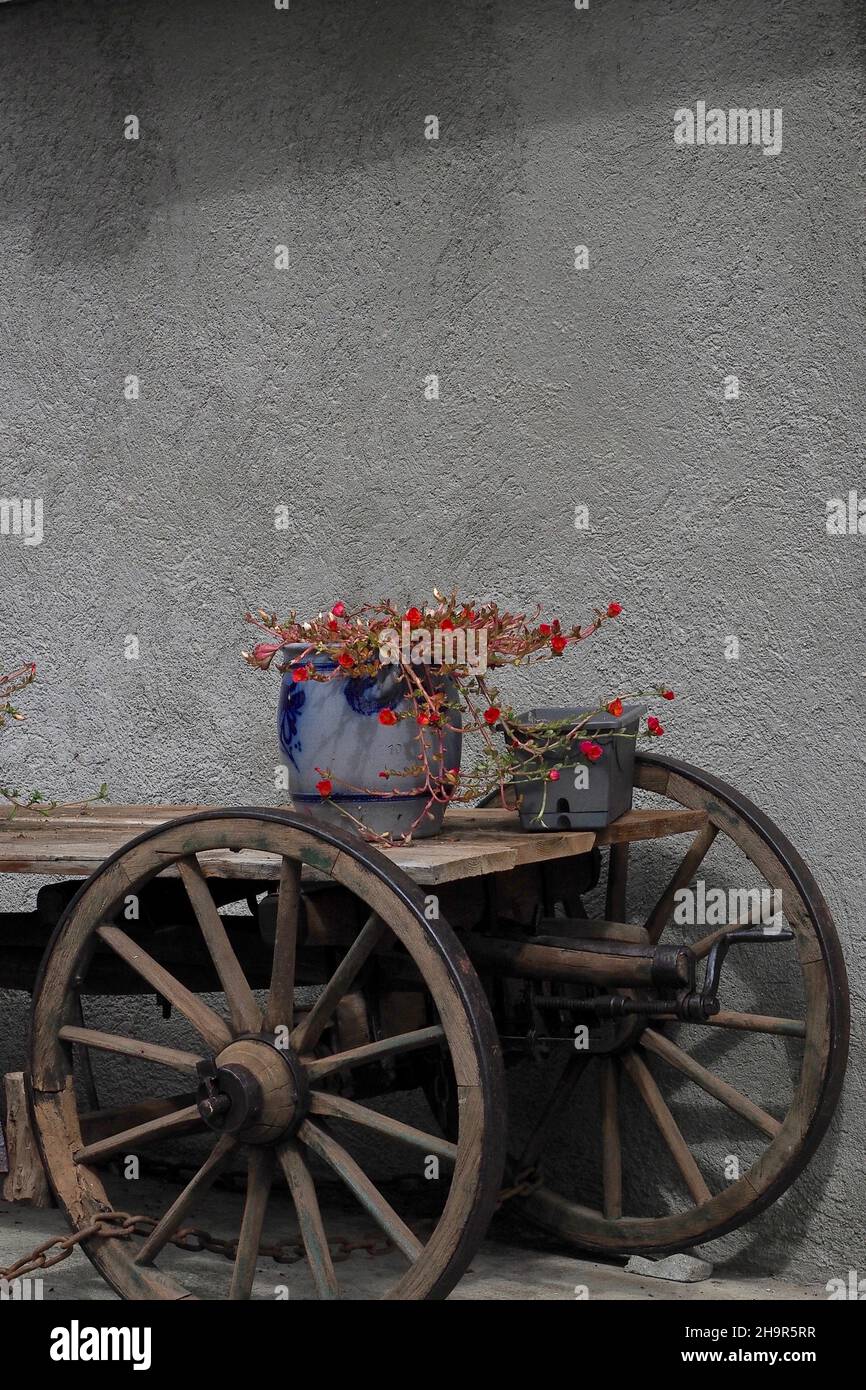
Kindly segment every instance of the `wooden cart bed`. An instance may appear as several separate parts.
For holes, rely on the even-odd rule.
[[[421,885],[430,886],[491,873],[507,872],[519,866],[587,853],[595,846],[655,838],[699,829],[707,822],[705,813],[688,809],[630,810],[603,831],[524,832],[515,811],[502,808],[460,809],[448,811],[443,832],[430,839],[384,849],[385,855]],[[0,819],[0,871],[57,877],[87,877],[123,845],[139,835],[177,818],[218,808],[198,805],[108,805],[69,810],[61,808],[44,815],[21,811]],[[238,852],[214,851],[199,856],[206,875],[214,877],[272,881],[279,874],[275,855],[246,850]],[[174,865],[166,873],[177,874]]]

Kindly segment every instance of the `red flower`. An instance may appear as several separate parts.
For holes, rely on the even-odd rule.
[[[284,644],[280,643],[259,643],[253,649],[252,655],[257,662],[269,661],[280,648]]]
[[[293,668],[291,675],[294,682],[299,683],[306,681],[308,678],[308,670],[303,666]]]
[[[409,608],[405,614],[405,620],[412,625],[416,625],[422,621],[422,614],[418,608],[413,606],[414,607]]]
[[[333,605],[331,611],[335,617],[343,617],[345,613],[345,605],[341,600]]]
[[[347,652],[345,651],[340,653],[338,660],[339,664],[348,670],[354,666],[354,661],[352,656]]]
[[[622,612],[622,605],[617,602],[612,602],[608,604],[607,615],[610,619],[616,617]]]
[[[675,698],[675,693],[673,690],[667,689],[661,692],[663,698],[670,701]]]
[[[449,631],[454,630],[455,625],[451,619],[445,617],[440,624],[440,630],[445,631]]]
[[[552,622],[552,629],[554,633],[559,633],[561,630],[561,625],[560,621],[555,617]]]
[[[484,711],[483,718],[488,725],[493,725],[500,718],[501,710],[493,705]]]
[[[330,797],[333,789],[331,780],[326,778],[316,782],[316,788],[320,795],[324,798]]]
[[[607,710],[610,714],[616,717],[621,717],[623,710],[622,700],[617,696],[615,699],[608,703]]]
[[[398,720],[397,714],[391,709],[386,708],[379,711],[378,716],[378,720],[382,725],[389,726],[396,724]]]
[[[560,778],[560,774],[557,768],[553,768],[549,773],[549,780],[554,781],[558,781]]]
[[[333,632],[337,632],[339,628],[338,622],[334,619],[329,619],[327,623],[327,627],[329,631]]]
[[[390,771],[384,770],[378,773],[379,778],[388,779],[390,776]]]
[[[598,760],[603,755],[603,748],[596,742],[592,740],[582,740],[579,745],[579,750],[588,760],[593,762]]]
[[[555,653],[560,654],[564,651],[567,645],[567,638],[559,634],[555,634],[551,639],[550,646]]]
[[[660,736],[664,734],[664,729],[656,716],[649,716],[647,720],[647,728],[649,733],[655,736]]]

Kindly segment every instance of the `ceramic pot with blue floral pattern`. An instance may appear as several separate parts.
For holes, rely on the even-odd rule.
[[[290,670],[283,675],[280,689],[278,723],[281,763],[286,767],[290,800],[297,808],[344,829],[353,830],[352,818],[377,833],[398,837],[411,832],[413,838],[428,837],[440,831],[446,803],[430,800],[424,771],[402,773],[426,760],[433,778],[440,778],[447,770],[459,767],[461,750],[460,713],[454,684],[426,667],[420,673],[431,690],[445,690],[449,703],[448,724],[456,726],[441,736],[433,730],[419,728],[398,666],[382,666],[379,675],[357,678],[337,673],[330,681],[309,679],[295,683]],[[325,675],[337,672],[336,663],[324,653],[306,657],[304,664]],[[285,665],[302,655],[305,647],[288,645],[280,655]],[[410,716],[389,724],[381,723],[379,713],[386,709]],[[323,797],[316,785],[326,779],[331,782],[331,795]]]

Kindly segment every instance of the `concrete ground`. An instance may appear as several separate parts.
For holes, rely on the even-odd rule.
[[[807,1288],[769,1279],[735,1277],[718,1270],[712,1279],[687,1284],[624,1273],[623,1261],[602,1263],[540,1248],[502,1224],[483,1245],[451,1298],[467,1300],[571,1300],[585,1298],[608,1300],[826,1300],[826,1290],[817,1286]],[[35,1210],[21,1204],[0,1203],[0,1268],[11,1264],[42,1241],[66,1232],[66,1223],[57,1210]],[[47,1300],[103,1300],[115,1297],[83,1253],[77,1249],[67,1260],[42,1274],[41,1297]],[[175,1272],[198,1298],[225,1298],[230,1267],[224,1256],[206,1252],[193,1254],[172,1250],[160,1258],[160,1267]],[[345,1296],[358,1299],[378,1297],[405,1265],[395,1253],[373,1259],[358,1251],[336,1266]],[[254,1292],[256,1298],[313,1297],[304,1264],[285,1265],[264,1257],[259,1263]],[[195,1225],[218,1233],[225,1228],[228,1215],[240,1215],[241,1199],[237,1194],[221,1192],[209,1196],[195,1213]],[[287,1208],[278,1198],[269,1207],[265,1239],[277,1241],[293,1234]],[[371,1233],[365,1217],[340,1214],[340,1231],[359,1236]],[[141,1183],[136,1210],[147,1212],[155,1198]]]

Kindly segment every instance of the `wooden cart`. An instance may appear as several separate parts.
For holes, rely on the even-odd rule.
[[[638,806],[603,832],[522,833],[513,809],[451,811],[441,837],[386,852],[294,813],[263,809],[108,806],[42,817],[18,813],[0,828],[0,870],[61,878],[40,890],[35,911],[0,916],[0,984],[34,991],[27,1085],[42,1158],[57,1199],[91,1259],[119,1295],[136,1299],[189,1297],[181,1276],[160,1264],[179,1228],[228,1166],[243,1161],[248,1178],[227,1296],[250,1297],[271,1186],[287,1184],[293,1199],[299,1252],[292,1297],[339,1297],[330,1211],[321,1196],[338,1178],[402,1258],[385,1296],[414,1299],[446,1296],[469,1264],[506,1186],[516,1212],[554,1237],[594,1252],[660,1252],[680,1249],[731,1231],[768,1206],[800,1174],[827,1128],[841,1087],[847,1053],[848,1007],[843,961],[828,909],[802,859],[752,803],[704,772],[652,755],[637,758]],[[181,1140],[197,1153],[193,1175],[143,1233],[118,1240],[98,1218],[117,1206],[118,1160],[176,1149]],[[732,884],[738,909],[719,925],[677,925],[679,891],[697,881]],[[137,995],[128,1030],[104,1031],[93,996]],[[420,1179],[395,1195],[376,1171],[389,1150]],[[410,1123],[392,1094],[415,1090],[436,1122]],[[785,926],[767,920],[765,889],[780,892]],[[112,1106],[95,1101],[94,1071]],[[748,1097],[723,1073],[749,1080]]]

